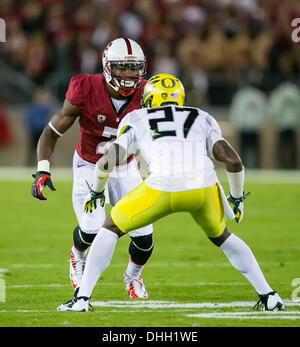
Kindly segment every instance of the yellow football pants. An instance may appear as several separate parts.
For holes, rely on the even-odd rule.
[[[163,217],[176,212],[189,212],[197,224],[199,225],[209,238],[215,238],[221,235],[225,228],[225,223],[223,206],[219,189],[217,184],[206,188],[194,190],[175,192],[167,192],[155,190],[149,187],[143,182],[135,189],[122,198],[111,210],[111,218],[116,225],[122,232],[126,233],[132,230],[137,229],[152,223]]]

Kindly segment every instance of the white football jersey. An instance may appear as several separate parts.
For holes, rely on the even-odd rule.
[[[121,122],[118,128],[118,139],[114,142],[126,149],[128,155],[139,153],[148,164],[149,174],[145,182],[151,188],[162,191],[180,191],[197,189],[207,187],[214,184],[218,181],[212,160],[213,156],[212,150],[215,143],[220,140],[224,140],[219,126],[215,119],[207,113],[198,108],[183,106],[168,105],[163,107],[151,108],[145,108],[133,111],[126,116]]]

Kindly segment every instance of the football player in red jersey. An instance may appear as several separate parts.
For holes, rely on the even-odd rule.
[[[73,190],[72,194],[73,206],[78,222],[73,234],[73,245],[71,249],[70,266],[70,277],[74,290],[78,289],[83,274],[87,250],[105,220],[105,198],[113,206],[127,193],[138,186],[142,181],[134,157],[130,157],[125,164],[117,166],[105,190],[99,197],[99,202],[102,208],[96,209],[90,213],[83,213],[84,202],[90,191],[95,164],[101,156],[98,145],[107,143],[116,137],[118,125],[125,115],[135,109],[140,108],[142,91],[145,84],[146,60],[141,47],[133,40],[126,38],[119,38],[109,43],[102,55],[103,74],[82,74],[73,76],[70,82],[62,108],[53,116],[40,137],[37,148],[37,169],[32,187],[32,195],[41,200],[47,200],[43,193],[43,188],[47,187],[54,191],[50,171],[50,159],[54,151],[57,140],[74,124],[75,119],[79,117],[80,137],[77,143],[73,159]],[[131,242],[129,248],[129,262],[124,274],[124,281],[130,298],[147,298],[148,294],[143,283],[141,272],[153,250],[152,225],[130,232]]]

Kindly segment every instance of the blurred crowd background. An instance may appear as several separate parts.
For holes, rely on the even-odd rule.
[[[246,166],[250,168],[300,168],[300,90],[300,44],[292,40],[292,20],[300,17],[300,1],[294,0],[70,0],[0,0],[0,17],[6,22],[6,41],[0,44],[0,165],[34,165],[35,146],[41,131],[53,113],[60,107],[72,75],[80,73],[102,73],[101,56],[107,43],[118,37],[125,36],[136,40],[142,47],[148,62],[148,77],[161,72],[174,74],[181,79],[186,89],[187,104],[200,107],[209,112],[220,122],[224,135],[231,139],[239,151]],[[61,145],[55,159],[58,166],[70,166],[76,134],[71,132]]]

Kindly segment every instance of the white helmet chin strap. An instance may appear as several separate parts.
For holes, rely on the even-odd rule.
[[[110,86],[112,88],[117,92],[118,92],[120,87],[119,87],[117,82],[115,86],[112,82],[113,80],[113,78],[111,78],[109,82],[108,80],[107,82]]]

